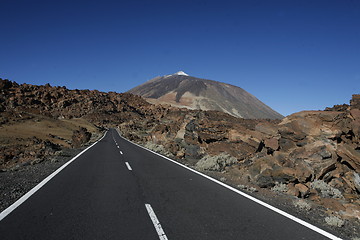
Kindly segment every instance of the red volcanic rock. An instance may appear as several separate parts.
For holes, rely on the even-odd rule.
[[[310,190],[309,189],[306,185],[302,184],[295,184],[295,188],[298,192],[299,190],[300,196],[300,197],[305,198],[310,194]]]
[[[354,146],[349,145],[345,144],[340,144],[337,150],[337,151],[338,156],[340,157],[339,161],[343,164],[347,165],[348,166],[352,169],[356,171],[358,174],[360,171],[360,152],[356,150],[355,150]]]

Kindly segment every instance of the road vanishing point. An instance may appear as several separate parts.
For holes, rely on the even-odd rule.
[[[2,240],[32,239],[37,240],[82,239],[167,240],[210,240],[285,239],[340,239],[333,235],[257,200],[222,183],[134,144],[121,137],[115,129],[110,129],[101,139],[55,172],[14,204],[0,214],[0,236]]]

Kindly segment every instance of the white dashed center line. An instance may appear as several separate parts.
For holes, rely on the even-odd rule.
[[[151,219],[156,230],[160,240],[166,240],[168,239],[163,230],[160,223],[155,214],[155,213],[152,208],[150,204],[145,204],[145,206]]]
[[[120,150],[120,154],[123,154],[122,150],[121,152]]]
[[[127,162],[125,162],[126,166],[127,166],[128,170],[132,171],[132,169],[129,163]]]

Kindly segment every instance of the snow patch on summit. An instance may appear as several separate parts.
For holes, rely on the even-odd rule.
[[[174,74],[172,75],[180,75],[185,76],[189,76],[189,75],[182,71],[179,71]]]

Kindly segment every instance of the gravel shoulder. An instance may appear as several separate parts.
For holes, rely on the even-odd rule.
[[[44,179],[79,153],[87,147],[83,147],[78,149],[65,149],[61,151],[61,154],[54,156],[39,163],[32,165],[28,165],[0,172],[0,213],[16,201],[22,196],[29,191]]]

